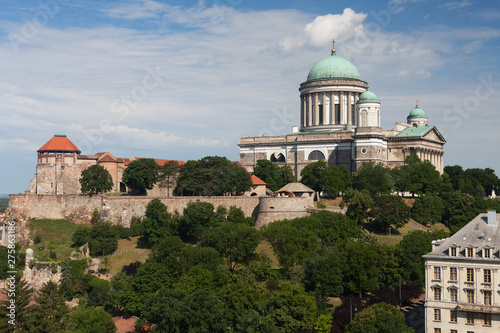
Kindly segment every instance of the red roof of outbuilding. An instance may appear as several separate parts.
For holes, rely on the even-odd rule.
[[[253,185],[266,185],[268,184],[256,176],[252,174],[251,177],[251,179],[253,183]]]
[[[39,152],[75,152],[79,154],[82,152],[64,135],[54,135],[54,136],[37,151]]]

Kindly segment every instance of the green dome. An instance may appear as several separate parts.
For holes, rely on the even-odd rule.
[[[376,95],[368,89],[360,95],[357,103],[364,103],[373,102],[380,103],[380,102]]]
[[[417,117],[420,118],[427,118],[427,117],[424,111],[416,105],[416,106],[410,113],[408,117],[411,118]]]
[[[309,73],[307,78],[307,82],[313,81],[328,80],[340,79],[345,80],[355,80],[360,81],[361,79],[358,71],[354,65],[351,62],[344,58],[336,55],[333,51],[332,55],[322,59],[315,64],[311,69]]]

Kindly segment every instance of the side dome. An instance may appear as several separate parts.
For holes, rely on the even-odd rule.
[[[427,118],[426,114],[425,113],[422,109],[418,107],[418,103],[415,108],[411,111],[408,117],[409,118]]]
[[[368,89],[360,95],[358,100],[357,103],[357,104],[366,103],[371,103],[375,102],[376,103],[380,103],[379,99],[377,97],[373,92]]]
[[[341,80],[354,80],[361,81],[359,73],[356,67],[348,60],[342,57],[336,55],[334,50],[331,55],[320,60],[313,66],[309,72],[307,79],[307,82],[315,81],[340,79]]]

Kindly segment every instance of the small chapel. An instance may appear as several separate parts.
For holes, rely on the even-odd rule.
[[[299,180],[302,169],[307,165],[322,159],[330,165],[344,165],[350,172],[354,172],[365,162],[381,163],[391,168],[403,165],[407,156],[416,155],[423,161],[428,160],[439,172],[443,173],[444,138],[435,126],[429,125],[427,115],[417,104],[409,113],[405,122],[396,122],[395,128],[386,131],[380,127],[381,104],[375,93],[369,89],[369,84],[362,79],[356,67],[348,60],[337,55],[334,46],[330,55],[316,62],[309,71],[306,81],[300,84],[300,126],[293,127],[290,134],[272,136],[242,137],[239,144],[241,163],[251,172],[259,159],[266,159],[278,164],[290,166]]]

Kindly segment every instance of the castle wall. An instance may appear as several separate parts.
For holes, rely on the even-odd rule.
[[[290,219],[307,216],[309,216],[308,209],[313,208],[313,198],[307,197],[262,197],[260,200],[259,215],[256,222],[256,227],[259,228],[274,221],[285,219]]]
[[[7,213],[7,219],[40,219],[44,218],[51,219],[66,219],[76,223],[89,223],[94,209],[100,211],[101,217],[115,224],[119,224],[126,227],[130,226],[131,219],[135,216],[140,217],[144,216],[147,204],[156,197],[134,197],[130,196],[110,197],[97,195],[90,197],[86,195],[30,195],[10,195]],[[189,203],[199,201],[212,203],[215,207],[222,206],[228,209],[232,206],[236,206],[242,209],[246,216],[258,217],[259,197],[235,196],[233,197],[158,197],[166,206],[170,213],[178,212],[182,213]]]

